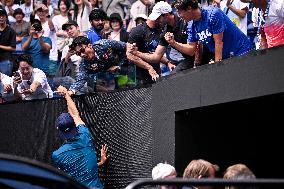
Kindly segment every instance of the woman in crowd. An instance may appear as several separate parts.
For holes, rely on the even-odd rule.
[[[63,30],[62,29],[62,25],[68,21],[69,20],[71,20],[71,14],[69,13],[70,5],[71,7],[70,1],[66,0],[59,0],[58,2],[58,6],[60,14],[59,15],[55,15],[52,20],[56,32],[57,40],[58,59],[57,63],[58,61],[58,64],[61,60],[62,51],[64,47],[64,41],[66,37],[68,37],[67,33]]]
[[[92,9],[92,4],[87,0],[72,0],[72,1],[74,5],[74,14],[72,18],[72,20],[75,20],[78,24],[81,32],[87,33],[88,30],[91,26],[89,20],[89,15]]]
[[[110,27],[112,28],[112,32],[110,34],[109,39],[126,42],[128,41],[128,33],[123,27],[123,21],[121,17],[118,13],[112,13],[110,16]]]
[[[13,28],[16,33],[16,50],[13,54],[17,56],[13,56],[14,61],[15,60],[19,54],[23,54],[23,51],[21,46],[21,42],[23,38],[24,37],[29,35],[30,25],[31,24],[23,20],[25,15],[22,10],[21,8],[17,8],[14,12],[13,15],[16,21],[16,22],[11,24],[11,28]]]

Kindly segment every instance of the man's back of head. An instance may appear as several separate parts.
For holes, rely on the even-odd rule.
[[[63,113],[59,115],[56,121],[56,126],[59,133],[60,138],[66,140],[73,138],[77,133],[76,125],[75,124],[74,120],[70,114],[68,113]]]

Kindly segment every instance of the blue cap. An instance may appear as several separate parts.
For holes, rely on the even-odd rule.
[[[74,120],[70,114],[68,113],[63,113],[59,115],[56,121],[56,125],[59,132],[59,134],[60,138],[65,139],[70,139],[74,137],[77,133],[76,125],[75,124]]]

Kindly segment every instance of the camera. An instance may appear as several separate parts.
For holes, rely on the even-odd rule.
[[[39,32],[42,31],[42,26],[38,23],[33,24],[32,26],[35,30],[35,31]]]

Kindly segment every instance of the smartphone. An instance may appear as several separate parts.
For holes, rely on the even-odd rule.
[[[13,75],[16,81],[17,80],[21,79],[21,76],[19,72],[17,71],[13,73]]]

